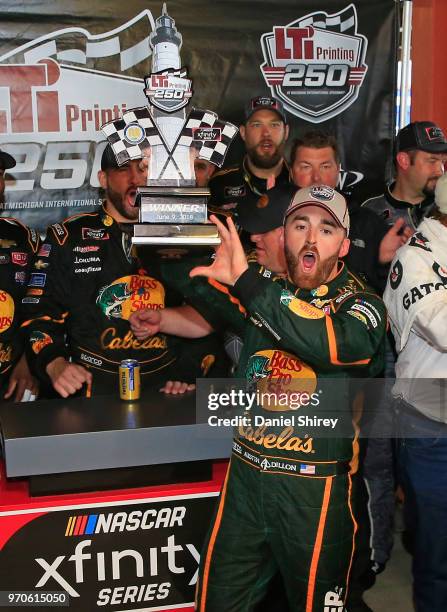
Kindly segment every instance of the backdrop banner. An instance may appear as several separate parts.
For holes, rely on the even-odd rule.
[[[362,198],[382,191],[393,136],[397,55],[398,5],[394,0],[320,0],[279,0],[275,2],[264,0],[175,0],[166,6],[184,40],[180,55],[193,81],[192,105],[213,110],[223,119],[240,125],[246,100],[256,95],[269,94],[283,100],[291,127],[289,141],[307,130],[318,127],[334,134],[339,141],[342,163],[340,188],[358,190]],[[45,0],[33,0],[16,5],[7,0],[0,0],[0,147],[14,156],[18,165],[8,172],[6,194],[0,215],[16,217],[40,231],[74,213],[92,211],[101,201],[97,176],[104,140],[99,126],[118,117],[125,109],[145,105],[144,78],[150,71],[151,53],[148,40],[163,6],[161,1],[128,0],[124,2],[88,0],[50,2]],[[226,166],[240,159],[243,149],[239,136],[231,146]]]

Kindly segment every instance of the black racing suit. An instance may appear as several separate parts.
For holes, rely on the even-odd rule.
[[[427,196],[422,202],[416,205],[396,199],[392,194],[395,183],[391,183],[386,188],[384,193],[369,199],[362,203],[362,207],[372,210],[391,227],[399,218],[403,218],[408,226],[415,230],[419,224],[431,211],[434,205],[434,196]]]
[[[380,264],[379,259],[380,243],[389,229],[384,220],[367,208],[350,206],[349,208],[350,220],[350,228],[349,237],[351,242],[348,254],[345,256],[344,260],[349,269],[356,273],[361,274],[366,278],[368,283],[381,295],[385,288],[388,274],[389,264]]]
[[[187,340],[159,333],[142,341],[136,339],[130,329],[128,320],[131,313],[143,308],[156,309],[183,304],[183,296],[174,286],[188,281],[187,273],[180,279],[182,272],[177,264],[175,275],[170,272],[169,261],[154,257],[143,247],[136,250],[126,229],[133,226],[119,225],[103,209],[97,212],[78,215],[50,227],[46,240],[41,249],[42,255],[35,264],[24,305],[27,311],[27,320],[24,324],[29,340],[29,351],[37,376],[48,383],[46,368],[49,362],[61,356],[91,369],[93,376],[93,392],[109,393],[118,388],[117,369],[123,359],[137,359],[140,365],[143,386],[159,388],[169,379],[194,382],[196,377],[204,375],[216,361],[217,349],[215,336],[201,340]]]
[[[7,380],[13,367],[23,353],[24,346],[23,337],[20,327],[22,316],[22,306],[21,301],[25,294],[33,256],[38,251],[39,245],[39,237],[36,231],[25,226],[15,219],[1,217],[0,222],[0,392],[7,384]]]
[[[268,191],[267,180],[262,178],[257,177],[251,173],[244,158],[241,164],[217,171],[210,180],[208,186],[211,193],[209,200],[209,204],[212,209],[221,209],[229,211],[233,210],[238,206],[243,204],[244,198],[251,193],[261,196]],[[275,186],[288,185],[290,181],[289,176],[289,168],[284,160],[281,171],[275,181]]]
[[[234,442],[231,462],[201,565],[197,607],[200,612],[248,612],[262,599],[271,578],[279,568],[284,581],[290,606],[295,611],[320,612],[325,609],[343,610],[354,545],[355,521],[351,509],[353,461],[356,455],[350,406],[345,395],[348,378],[375,376],[383,368],[383,342],[386,326],[386,313],[384,303],[342,265],[335,279],[313,291],[299,290],[286,279],[274,277],[266,269],[250,267],[239,279],[231,292],[246,310],[244,345],[238,374],[268,391],[303,388],[320,396],[317,407],[309,405],[282,414],[289,417],[317,415],[328,411],[349,426],[351,434],[316,437],[306,424],[274,425],[241,424]],[[201,304],[198,309],[212,322],[217,322],[220,306],[217,298],[213,303]]]

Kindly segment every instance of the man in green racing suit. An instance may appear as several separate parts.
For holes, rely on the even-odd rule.
[[[299,190],[292,198],[286,213],[283,239],[289,277],[275,277],[265,268],[248,265],[235,228],[230,219],[227,228],[215,218],[222,241],[212,266],[193,269],[191,276],[205,276],[239,312],[245,308],[244,346],[237,374],[258,383],[258,390],[305,390],[316,402],[303,402],[296,411],[284,412],[284,426],[241,424],[234,442],[231,462],[202,559],[197,596],[197,609],[201,612],[239,612],[252,610],[265,594],[272,576],[279,570],[282,574],[291,610],[311,612],[343,612],[347,593],[356,526],[351,507],[352,484],[351,473],[355,470],[356,446],[354,432],[320,436],[308,424],[297,426],[299,417],[332,416],[340,422],[353,418],[342,387],[349,379],[373,376],[382,369],[386,312],[382,301],[338,261],[348,250],[349,219],[345,199],[331,188],[320,185]],[[218,300],[209,301],[198,309],[206,321],[215,328],[220,315]],[[166,332],[177,323],[165,309],[158,324]]]

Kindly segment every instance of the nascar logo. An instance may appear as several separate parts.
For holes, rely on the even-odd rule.
[[[103,514],[75,515],[69,517],[67,523],[64,537],[80,536],[128,531],[143,530],[163,528],[171,528],[177,525],[182,526],[186,511],[185,506],[177,506],[173,508],[168,507],[157,509],[151,508],[143,512],[139,510],[131,512],[122,512]]]

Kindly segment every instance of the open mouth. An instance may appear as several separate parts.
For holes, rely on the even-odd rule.
[[[273,150],[274,146],[272,142],[270,141],[262,141],[259,145],[260,150],[264,152],[269,152]]]
[[[317,263],[317,257],[315,252],[311,251],[305,251],[302,256],[301,259],[301,264],[304,272],[307,273],[311,273],[314,269]]]
[[[134,205],[135,207],[136,189],[132,189],[127,191],[126,198],[128,204],[133,207]]]

